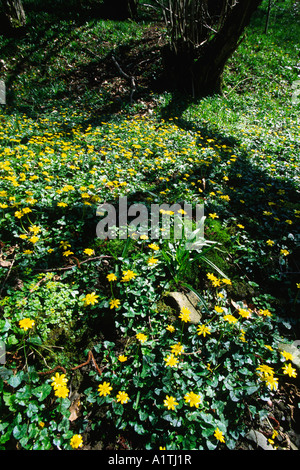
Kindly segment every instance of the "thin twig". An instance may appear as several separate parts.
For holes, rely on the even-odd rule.
[[[64,271],[72,269],[76,266],[74,265],[68,265],[70,266],[62,267],[51,268],[43,269],[39,269],[35,268],[32,270],[39,272],[47,272],[60,271]],[[91,261],[98,260],[104,258],[112,258],[112,256],[108,255],[102,255],[100,256],[89,258],[83,261],[78,263],[79,267],[83,264]]]
[[[1,297],[2,292],[7,281],[9,277],[13,266],[15,261],[16,255],[16,251],[12,260],[6,276],[3,283],[1,287],[0,294]]]
[[[123,71],[119,64],[114,56],[112,56],[112,59],[118,70],[120,74],[130,82],[131,89],[130,98],[130,103],[132,103],[132,99],[133,95],[136,90],[136,86],[135,79],[134,77],[129,75]]]

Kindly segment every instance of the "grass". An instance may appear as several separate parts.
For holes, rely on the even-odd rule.
[[[102,448],[166,449],[234,449],[249,425],[249,415],[263,417],[265,411],[258,403],[273,397],[279,384],[295,380],[289,357],[278,350],[279,341],[299,338],[299,105],[292,102],[299,64],[298,26],[294,4],[274,6],[268,33],[264,34],[265,6],[259,10],[236,53],[229,62],[224,75],[224,95],[194,101],[161,86],[159,46],[165,41],[164,30],[146,17],[138,23],[130,21],[118,22],[94,18],[86,10],[85,15],[57,14],[52,10],[36,12],[34,2],[28,2],[29,27],[18,39],[0,37],[2,66],[0,78],[6,81],[7,101],[0,114],[1,275],[1,338],[6,350],[6,363],[1,369],[2,416],[0,424],[2,448],[47,449],[76,447],[83,440],[87,446],[100,441]],[[187,256],[180,243],[159,238],[154,249],[145,238],[105,240],[96,237],[97,207],[104,202],[118,203],[119,196],[127,196],[129,203],[170,204],[185,201],[191,204],[205,204],[205,240],[217,242]],[[186,291],[188,285],[199,297],[202,316],[198,326],[186,321],[164,303],[165,293],[174,290]],[[130,86],[112,62],[113,54],[124,70],[137,78],[138,87],[130,104]],[[102,370],[82,368],[87,359]]]

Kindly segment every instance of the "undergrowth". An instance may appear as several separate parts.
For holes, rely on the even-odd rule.
[[[1,247],[0,264],[1,352],[1,396],[0,445],[2,449],[70,449],[88,445],[96,436],[104,448],[125,439],[127,447],[135,449],[232,449],[247,430],[249,418],[264,417],[263,403],[275,394],[280,384],[296,377],[290,354],[278,349],[279,341],[297,338],[299,302],[299,105],[292,100],[299,67],[298,24],[293,19],[297,9],[291,1],[286,7],[275,4],[268,33],[264,34],[264,7],[256,14],[245,38],[226,67],[224,94],[193,102],[174,92],[143,88],[131,105],[128,99],[130,91],[111,64],[111,54],[128,45],[143,61],[143,37],[153,26],[149,20],[138,23],[75,18],[56,18],[53,12],[32,12],[26,34],[16,39],[0,37],[3,66],[0,73],[7,86],[7,105],[1,109],[1,154],[0,171]],[[195,250],[186,251],[186,239],[166,239],[162,230],[154,240],[150,231],[133,233],[129,238],[98,238],[95,230],[101,218],[96,209],[105,202],[117,206],[121,197],[127,197],[128,206],[137,203],[146,207],[179,204],[178,211],[167,211],[172,221],[182,213],[185,204],[203,205],[205,214],[204,240]],[[164,302],[168,292],[193,292],[198,301],[199,322],[192,321],[188,308],[176,311]],[[158,75],[158,61],[149,64]],[[103,66],[109,76],[97,75]]]

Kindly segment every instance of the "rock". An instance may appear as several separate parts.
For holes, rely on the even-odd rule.
[[[298,340],[297,340],[292,343],[279,343],[278,346],[279,350],[288,352],[288,353],[292,354],[293,358],[291,361],[298,370],[300,370],[300,349],[298,348],[300,345],[300,341]]]
[[[257,431],[253,429],[249,431],[245,437],[249,440],[255,443],[255,445],[263,450],[275,450],[264,435],[258,431]]]
[[[300,447],[300,434],[298,434],[293,430],[292,429],[287,432],[287,433],[291,442],[291,447],[293,447],[293,450],[299,449]]]
[[[190,310],[190,319],[191,323],[196,324],[200,323],[201,317],[201,313],[197,309],[197,305],[199,301],[196,295],[192,291],[186,294],[179,292],[172,292],[167,294],[165,298],[165,302],[167,303],[176,310],[179,315],[182,308],[185,307]]]
[[[295,451],[299,450],[297,446],[294,446],[296,445],[292,442],[290,442],[290,446],[291,450],[295,450]]]

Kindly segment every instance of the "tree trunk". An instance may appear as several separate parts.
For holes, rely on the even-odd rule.
[[[12,31],[16,29],[24,27],[26,23],[26,17],[23,6],[21,0],[2,0],[0,3],[0,9],[1,13],[0,26],[1,28],[0,33],[3,32]]]
[[[103,9],[103,14],[105,17],[117,20],[124,20],[130,18],[135,18],[137,14],[137,6],[138,0],[104,0]]]
[[[167,69],[171,72],[170,79],[175,87],[196,97],[200,97],[222,93],[223,71],[228,60],[237,48],[242,34],[245,28],[249,23],[252,15],[263,0],[240,0],[229,12],[220,30],[211,38],[201,46],[196,48],[188,45],[183,45],[175,51],[168,49],[165,55]]]

